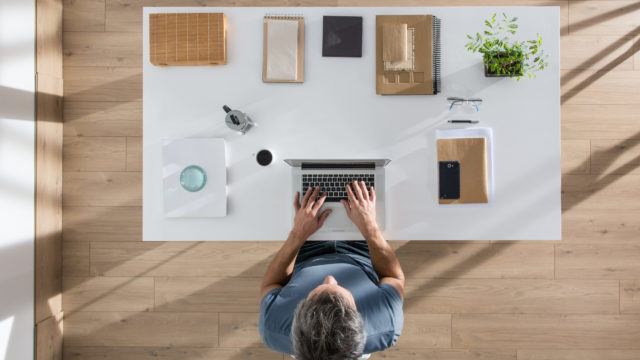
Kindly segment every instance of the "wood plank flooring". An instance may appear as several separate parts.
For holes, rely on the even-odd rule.
[[[563,238],[562,242],[394,242],[407,276],[406,325],[397,348],[373,356],[378,359],[595,360],[628,360],[640,358],[640,111],[640,0],[482,0],[404,0],[400,2],[385,0],[262,1],[240,0],[233,5],[289,6],[474,5],[559,5],[561,10],[562,56],[562,114]],[[143,6],[229,5],[219,0],[64,0],[64,34],[63,268],[64,352],[65,359],[199,359],[285,359],[261,345],[256,327],[258,283],[279,242],[147,243],[141,241],[142,86],[141,69],[141,10]]]

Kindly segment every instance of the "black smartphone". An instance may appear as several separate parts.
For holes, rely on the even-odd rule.
[[[439,161],[439,195],[440,199],[460,199],[460,163],[457,161]]]

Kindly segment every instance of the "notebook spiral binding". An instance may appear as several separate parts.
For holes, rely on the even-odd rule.
[[[440,36],[441,34],[441,19],[434,16],[433,19],[433,58],[434,56],[433,63],[434,91],[435,94],[440,93],[442,84],[441,81],[441,55],[442,57]]]
[[[301,14],[267,14],[264,16],[264,20],[301,20],[305,17]]]

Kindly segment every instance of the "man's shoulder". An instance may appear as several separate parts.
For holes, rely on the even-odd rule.
[[[269,327],[259,326],[259,332],[261,337],[264,344],[270,348],[276,351],[283,353],[292,354],[292,345],[290,336],[289,332],[285,333],[276,329],[272,329]]]
[[[367,340],[365,348],[368,352],[381,351],[395,344],[402,331],[404,322],[403,311],[403,301],[395,289],[387,284],[378,285],[377,296],[368,297],[366,301],[359,303],[361,313],[364,319],[367,332]]]
[[[291,353],[291,341],[289,336],[291,327],[291,315],[283,309],[282,304],[277,304],[278,296],[282,288],[276,288],[266,293],[262,299],[260,305],[260,310],[258,326],[259,333],[265,345],[274,350],[285,353]]]

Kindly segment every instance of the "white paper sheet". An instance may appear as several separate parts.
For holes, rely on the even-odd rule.
[[[164,212],[166,217],[225,217],[227,210],[225,144],[224,139],[206,138],[196,139],[164,139],[162,148],[163,168]],[[205,171],[207,177],[205,186],[199,192],[189,192],[180,185],[180,175],[183,169],[191,165],[197,165]]]
[[[267,38],[267,55],[266,78],[270,80],[295,80],[297,72],[298,31],[299,21],[295,20],[267,19],[268,24],[267,27],[268,31]]]

